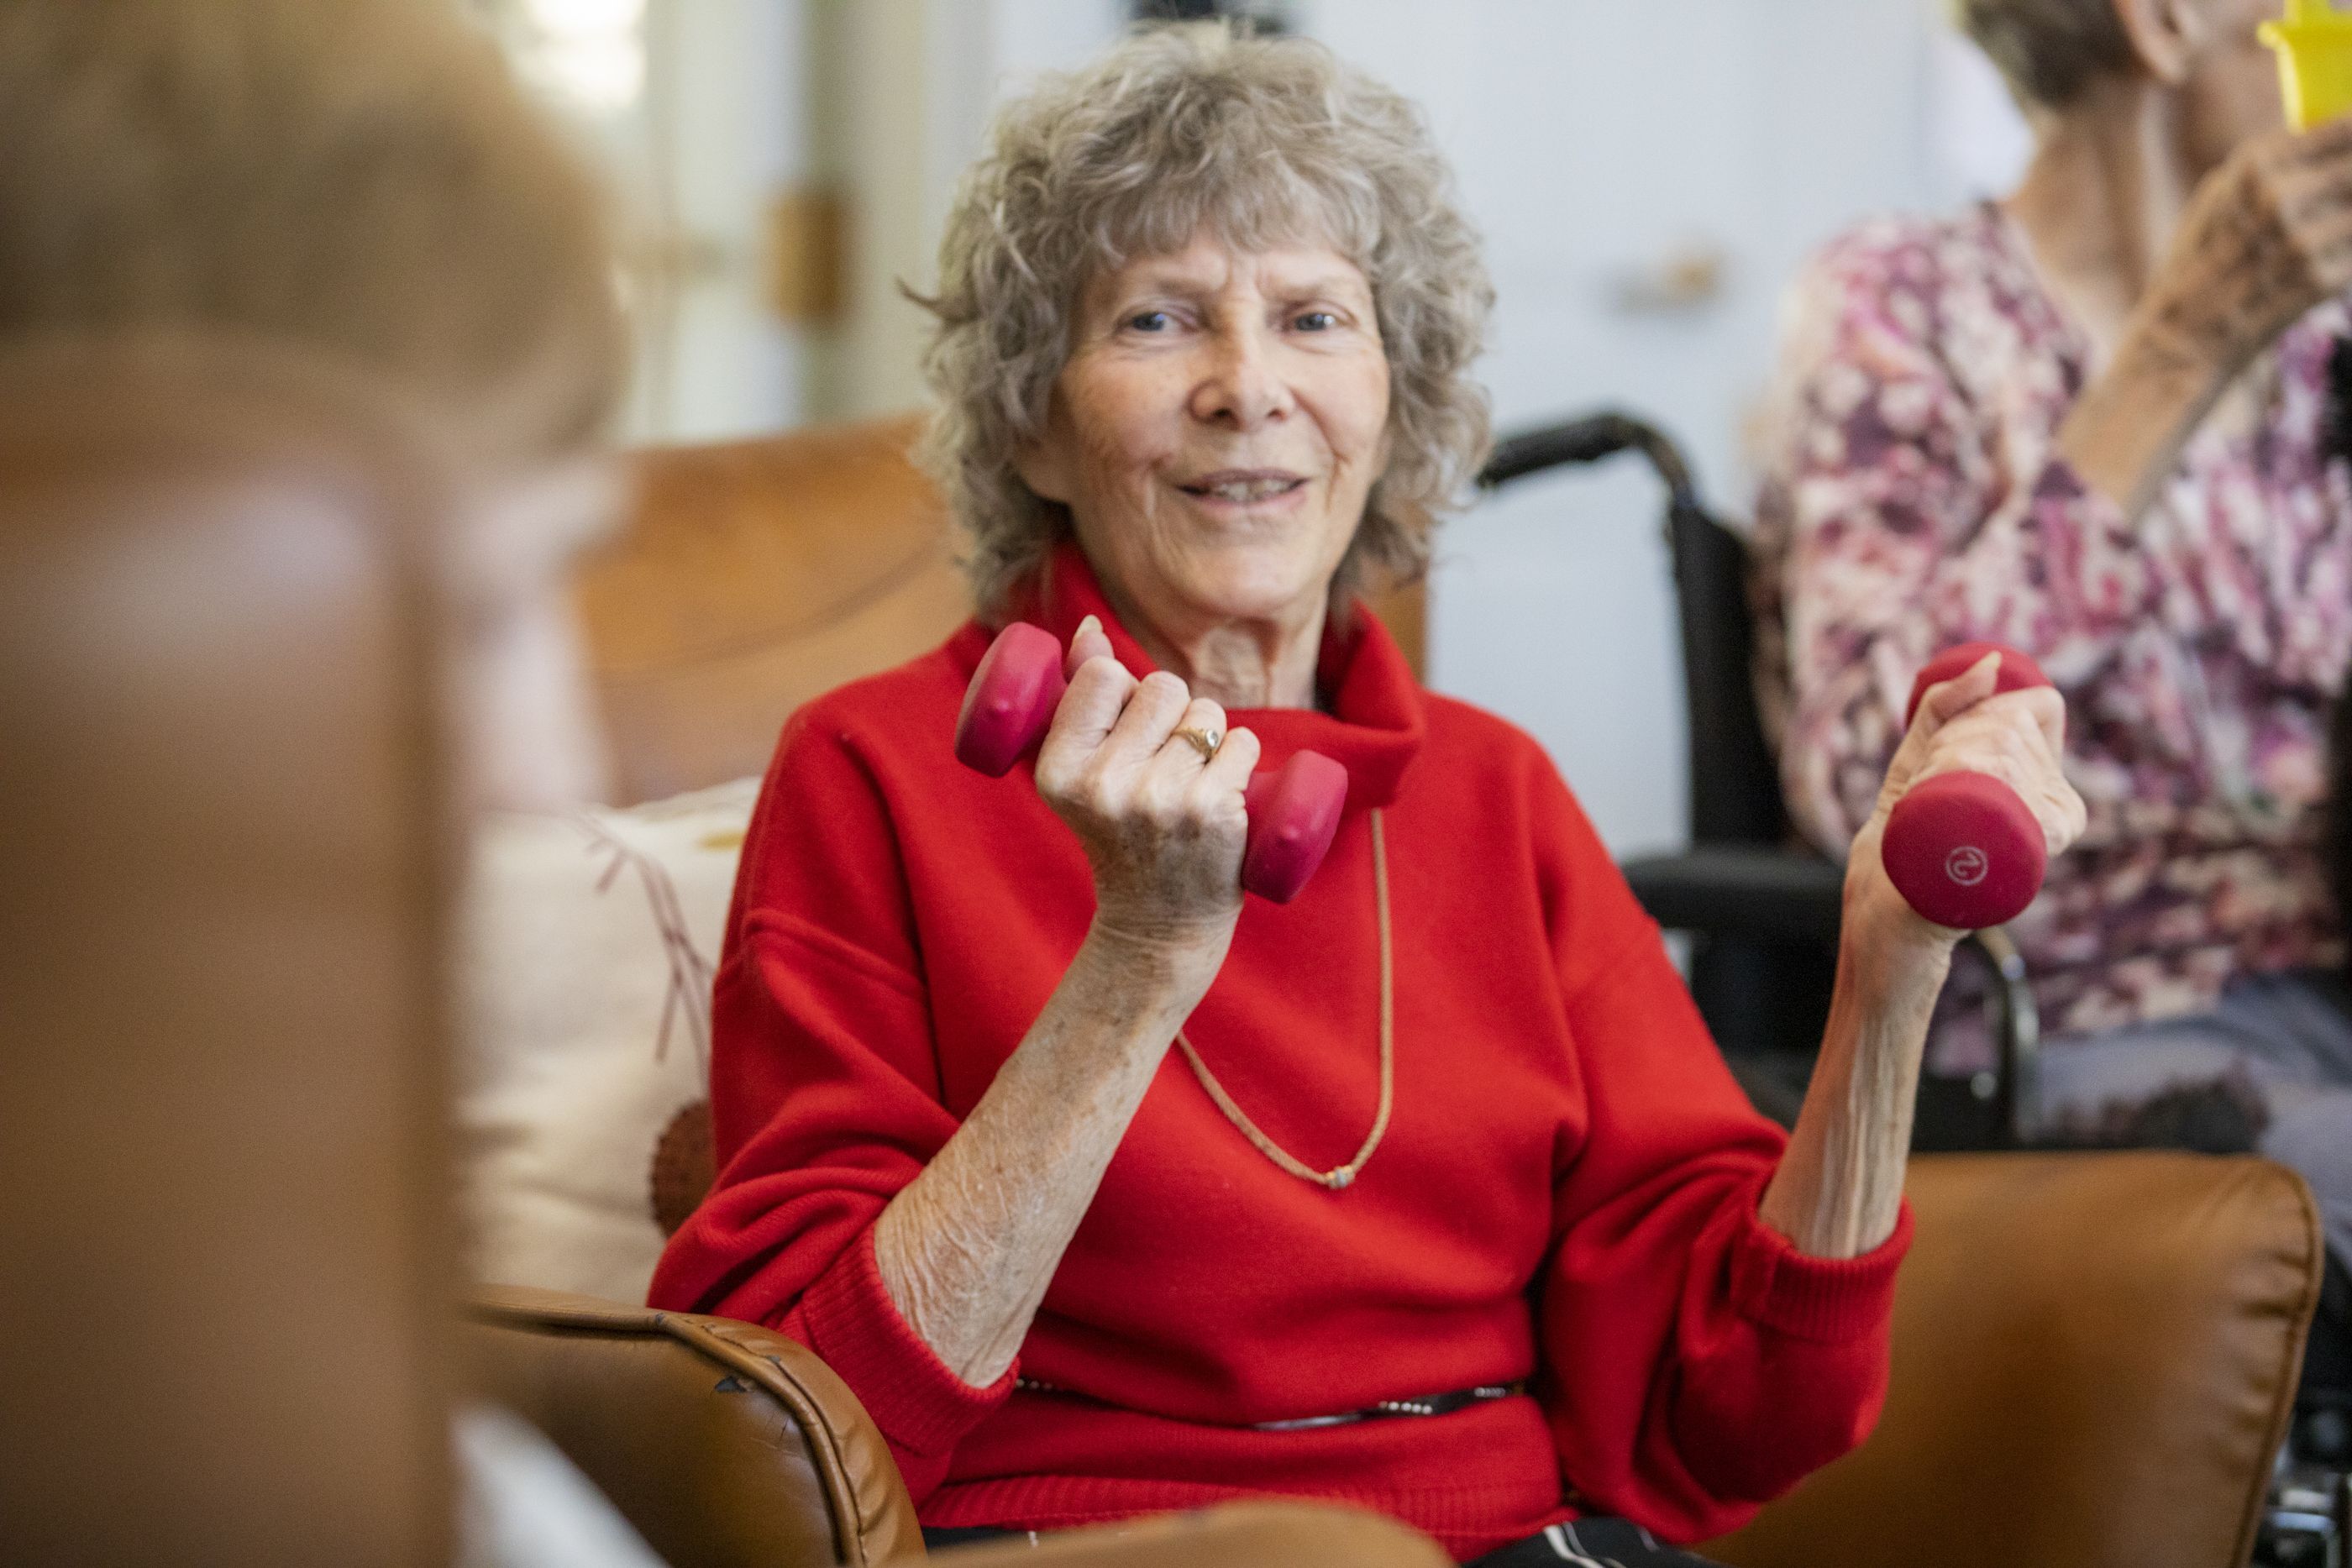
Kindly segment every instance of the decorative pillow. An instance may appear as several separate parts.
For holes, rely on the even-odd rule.
[[[710,979],[758,779],[750,779],[639,808],[494,816],[476,835],[459,927],[457,1118],[467,1263],[477,1281],[560,1289],[625,1301],[642,1301],[664,1239],[709,1182],[708,1079]],[[670,1209],[667,1227],[656,1219],[656,1197]]]

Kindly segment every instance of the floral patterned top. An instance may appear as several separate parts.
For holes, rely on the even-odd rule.
[[[1895,744],[1913,674],[1938,649],[1967,639],[1994,639],[2032,653],[2068,700],[2067,770],[2090,810],[2086,834],[2011,929],[2033,976],[2045,1031],[2087,1031],[2207,1009],[2235,974],[2336,961],[2338,943],[2316,851],[2328,706],[2352,654],[2352,484],[2327,441],[2330,356],[2352,319],[2336,300],[2299,320],[2190,440],[2158,499],[2137,528],[2055,455],[2057,428],[2087,378],[2088,342],[2044,290],[2020,230],[1990,204],[1953,218],[1879,220],[1830,245],[1795,286],[1781,384],[1769,418],[1756,538],[1761,687],[1792,816],[1807,836],[1841,852],[1867,817]]]

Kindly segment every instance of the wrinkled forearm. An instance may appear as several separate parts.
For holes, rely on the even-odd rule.
[[[2114,502],[2132,523],[2140,518],[2176,465],[2184,444],[2228,382],[2229,368],[2163,327],[2161,308],[2151,304],[2136,316],[2117,348],[2114,361],[2086,386],[2058,431],[2057,448],[2084,483]]]
[[[1948,972],[1951,941],[1906,909],[1886,906],[1892,889],[1852,902],[1842,938],[1831,1011],[1812,1079],[1787,1150],[1759,1206],[1761,1218],[1804,1253],[1823,1258],[1855,1258],[1878,1247],[1893,1233],[1899,1215],[1922,1055],[1934,1005]]]
[[[1223,954],[1175,956],[1121,939],[1097,926],[1036,1020],[964,1124],[919,1175],[886,1207],[875,1228],[875,1257],[885,1287],[907,1322],[960,1377],[975,1387],[992,1384],[1011,1366],[1061,1259],[1177,1030],[1197,1002]]]

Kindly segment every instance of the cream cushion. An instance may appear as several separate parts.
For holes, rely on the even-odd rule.
[[[664,1239],[651,1200],[656,1145],[680,1113],[707,1101],[710,979],[758,779],[746,779],[641,807],[492,816],[476,834],[457,931],[459,1176],[469,1270],[478,1282],[529,1285],[629,1301],[642,1301]]]

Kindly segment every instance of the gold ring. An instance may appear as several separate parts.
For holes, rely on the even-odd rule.
[[[1205,730],[1188,727],[1176,729],[1173,734],[1190,743],[1201,755],[1204,760],[1213,760],[1223,740],[1223,731],[1213,728]]]

